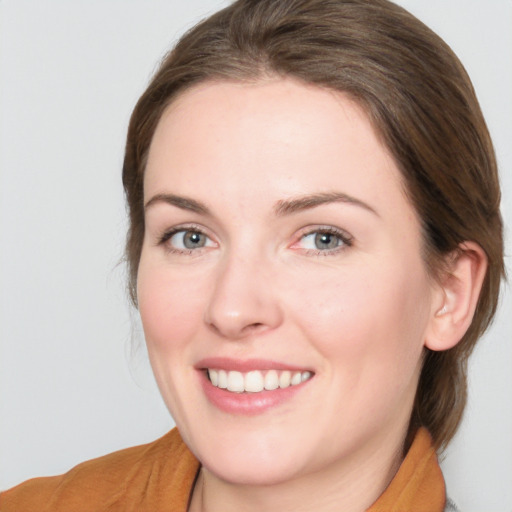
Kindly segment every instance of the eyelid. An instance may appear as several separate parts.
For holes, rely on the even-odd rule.
[[[166,246],[167,250],[172,253],[183,254],[188,254],[200,252],[203,249],[208,249],[212,247],[210,246],[199,247],[194,249],[182,249],[171,247],[167,242],[177,233],[190,231],[199,233],[207,237],[216,247],[218,244],[215,239],[206,228],[200,225],[192,223],[188,223],[184,224],[181,224],[165,230],[162,234],[157,237],[156,246]]]
[[[329,225],[319,225],[317,226],[309,226],[301,229],[298,233],[295,241],[290,247],[294,249],[302,250],[304,253],[314,255],[328,255],[337,254],[347,249],[353,245],[354,237],[345,230]],[[339,238],[342,243],[338,246],[332,249],[306,249],[299,247],[300,242],[306,237],[316,233],[324,233],[333,235]]]

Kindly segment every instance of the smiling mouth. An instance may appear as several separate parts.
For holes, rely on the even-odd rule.
[[[215,387],[235,393],[258,393],[264,391],[271,391],[296,386],[311,379],[314,374],[309,371],[267,370],[263,371],[257,370],[253,370],[248,372],[230,371],[219,369],[208,368],[206,372],[210,382]]]

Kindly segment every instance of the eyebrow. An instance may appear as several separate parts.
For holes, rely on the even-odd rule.
[[[152,206],[158,203],[165,203],[179,208],[185,210],[204,215],[211,215],[209,209],[203,204],[193,199],[172,194],[157,194],[147,201],[144,207],[145,211]]]
[[[317,207],[321,205],[333,203],[346,203],[360,207],[372,213],[377,216],[379,216],[376,210],[366,203],[358,199],[344,193],[338,192],[326,192],[302,196],[294,199],[278,201],[274,209],[277,216],[282,216],[291,214]]]
[[[376,210],[366,203],[349,195],[339,192],[328,192],[324,193],[311,194],[288,200],[280,200],[275,203],[274,210],[276,216],[282,216],[289,215],[317,207],[321,205],[333,203],[344,203],[354,205],[362,208],[372,213],[377,216],[379,216]],[[207,206],[200,202],[190,198],[171,194],[155,194],[144,206],[145,210],[158,203],[164,203],[189,211],[203,215],[211,216],[211,213]]]

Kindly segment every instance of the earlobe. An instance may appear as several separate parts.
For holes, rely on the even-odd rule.
[[[448,271],[441,280],[436,294],[436,299],[433,304],[433,310],[425,340],[425,346],[430,349],[436,351],[448,350],[456,345],[462,338],[471,324],[488,266],[486,254],[480,246],[473,242],[463,242],[459,247],[457,251],[450,255],[451,260],[448,266]]]

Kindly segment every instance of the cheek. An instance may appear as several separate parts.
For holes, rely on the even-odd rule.
[[[352,266],[350,272],[339,272],[337,279],[319,279],[308,287],[310,291],[307,307],[297,298],[296,318],[303,331],[326,360],[344,367],[345,371],[338,374],[355,381],[362,371],[389,381],[400,373],[407,380],[416,369],[422,351],[424,334],[427,326],[430,308],[429,286],[422,265],[407,265],[393,265],[387,266],[382,262],[372,267],[374,271],[370,273],[368,265],[359,269]],[[401,368],[401,373],[396,371],[397,366]],[[296,298],[302,296],[296,292]],[[386,267],[391,271],[385,272]]]
[[[156,266],[147,265],[142,258],[138,276],[138,300],[140,314],[149,351],[168,352],[176,351],[179,347],[187,342],[200,324],[202,307],[202,297],[204,297],[204,288],[197,280],[187,279],[175,275],[167,269],[163,269]]]

